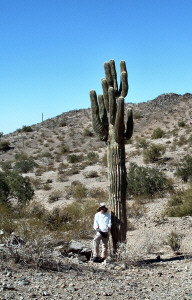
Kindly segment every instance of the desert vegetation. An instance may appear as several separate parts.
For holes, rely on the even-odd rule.
[[[36,268],[42,268],[44,263],[48,264],[62,244],[62,257],[67,257],[68,262],[80,261],[80,254],[69,254],[65,243],[69,243],[73,240],[79,241],[84,244],[90,249],[94,232],[92,228],[93,224],[93,218],[99,203],[105,202],[109,205],[108,165],[107,158],[106,144],[95,136],[92,129],[90,110],[81,110],[76,112],[69,112],[39,124],[30,126],[32,130],[25,129],[8,135],[2,135],[0,142],[1,167],[0,176],[0,195],[1,199],[0,238],[5,250],[4,255],[21,264],[32,265]],[[180,257],[179,255],[189,255],[191,250],[191,220],[192,214],[191,169],[192,153],[191,148],[190,113],[187,118],[184,110],[178,115],[174,112],[174,105],[170,99],[178,99],[178,104],[187,105],[190,112],[191,98],[182,103],[182,96],[175,96],[170,94],[168,103],[166,95],[147,103],[137,104],[136,109],[133,103],[128,106],[133,109],[134,131],[131,143],[125,143],[125,153],[127,196],[126,206],[127,212],[127,230],[126,235],[128,243],[120,243],[114,260],[119,269],[123,263],[125,268],[141,264],[148,259]],[[14,236],[19,237],[16,246],[12,242]],[[162,103],[159,110],[158,101]],[[106,269],[111,264],[106,263]]]

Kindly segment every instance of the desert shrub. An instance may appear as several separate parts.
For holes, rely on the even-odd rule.
[[[181,240],[182,242],[181,236],[174,231],[172,231],[168,236],[167,244],[171,247],[171,249],[175,252],[179,251],[179,250],[181,246]]]
[[[31,217],[35,217],[37,219],[42,219],[46,212],[46,210],[39,202],[33,201],[28,208],[28,209],[25,213],[25,214],[27,218]]]
[[[77,166],[73,165],[72,167],[67,170],[65,174],[68,175],[73,175],[78,174],[80,170],[79,167],[80,166]]]
[[[136,143],[136,147],[137,149],[140,148],[146,149],[148,147],[149,143],[150,142],[146,142],[148,141],[144,138],[140,137],[138,139],[137,137]]]
[[[87,137],[85,136],[92,137],[94,135],[92,131],[88,128],[85,128],[83,132],[83,136],[84,136]]]
[[[129,195],[138,195],[149,196],[147,195],[153,196],[158,193],[166,191],[171,189],[172,188],[171,184],[164,174],[157,169],[139,166],[135,163],[130,163],[130,165],[127,177],[127,190]]]
[[[5,172],[10,170],[11,168],[12,170],[12,166],[11,162],[2,162],[1,165],[2,170],[5,171]]]
[[[65,154],[69,152],[69,150],[70,150],[68,145],[64,144],[60,147],[60,152],[61,154]]]
[[[61,197],[62,199],[63,194],[62,191],[58,190],[56,190],[52,192],[49,196],[49,203],[52,203],[58,201]]]
[[[42,184],[42,180],[38,178],[30,178],[30,181],[33,187],[37,190],[41,189]]]
[[[59,164],[58,169],[58,173],[60,174],[64,174],[67,168],[68,168],[68,164],[64,164],[63,162]]]
[[[9,150],[10,150],[10,145],[9,141],[1,141],[0,144],[0,151],[4,151],[5,152]]]
[[[87,196],[87,189],[84,184],[83,184],[80,182],[72,182],[71,187],[72,196],[76,199],[80,200],[86,198]]]
[[[144,150],[143,153],[143,158],[145,163],[147,163],[152,162],[152,163],[158,160],[165,152],[165,147],[161,145],[151,144],[149,148]]]
[[[99,156],[98,153],[97,153],[93,151],[92,151],[88,153],[87,156],[87,160],[88,160],[90,164],[95,164],[98,160]]]
[[[177,140],[177,145],[180,146],[186,145],[188,142],[187,138],[184,136],[180,136],[178,142]]]
[[[135,111],[133,115],[134,119],[141,119],[142,117],[142,115],[140,111]]]
[[[41,157],[52,158],[52,154],[48,151],[43,152],[41,153]]]
[[[0,226],[1,230],[3,230],[5,236],[9,235],[13,230],[15,227],[14,221],[15,217],[15,215],[14,211],[11,207],[11,206],[6,203],[2,203],[1,201],[0,206],[0,212],[1,210],[0,219]],[[3,238],[2,234],[1,236],[0,234],[0,239]]]
[[[95,213],[97,210],[97,205],[95,201],[90,201],[90,200],[83,203],[75,202],[62,209],[57,208],[50,212],[44,215],[43,218],[46,228],[52,231],[56,231],[60,230],[63,232],[70,232],[69,238],[88,238],[88,234],[91,232],[92,234],[92,224]]]
[[[93,170],[90,171],[85,173],[84,174],[85,178],[94,178],[99,177],[98,172]]]
[[[154,129],[152,134],[151,137],[153,139],[157,139],[162,138],[165,134],[165,133],[162,129],[158,127],[159,128]]]
[[[67,122],[64,120],[62,120],[59,125],[61,127],[63,127],[67,126]]]
[[[4,133],[3,135],[3,132],[0,132],[0,138],[3,137]]]
[[[90,189],[88,193],[90,197],[96,199],[100,202],[106,202],[108,198],[109,198],[108,193],[107,191],[97,187]]]
[[[17,129],[17,132],[33,132],[33,130],[31,126],[25,126],[25,125],[21,128],[23,129]]]
[[[36,171],[35,172],[35,176],[40,176],[46,171],[45,167],[38,167]]]
[[[192,176],[192,155],[191,157],[188,153],[187,155],[183,157],[182,161],[176,166],[176,169],[175,176],[180,177],[181,177],[184,182],[187,182],[190,176]]]
[[[3,202],[7,202],[9,198],[13,198],[17,199],[18,203],[21,204],[25,204],[33,198],[34,192],[34,191],[30,182],[30,179],[27,177],[23,177],[16,172],[14,171],[11,172],[9,171],[5,172],[0,172],[0,201]]]
[[[167,206],[165,210],[165,215],[169,216],[170,217],[175,217],[192,216],[192,186],[190,186],[187,190],[183,191],[179,191],[173,194],[169,201],[168,200]]]
[[[192,145],[192,135],[190,135],[187,141],[190,146]]]
[[[37,165],[33,159],[31,158],[27,158],[25,159],[20,159],[17,161],[16,162],[14,166],[14,170],[16,170],[18,172],[22,173],[26,173],[30,171],[33,171],[34,167],[38,166]]]
[[[83,155],[78,155],[72,154],[67,156],[67,161],[70,163],[77,163],[82,161],[83,159]]]
[[[45,183],[42,185],[42,189],[47,191],[52,189],[52,187],[49,183]]]
[[[9,197],[10,190],[8,182],[6,175],[7,173],[4,172],[0,172],[0,202],[4,202],[7,201],[8,195]]]
[[[127,213],[128,217],[133,218],[139,218],[143,216],[146,211],[146,209],[144,205],[145,204],[140,203],[139,201],[135,201],[132,205],[128,205],[127,208]]]
[[[185,124],[184,120],[179,120],[178,122],[178,126],[181,127],[185,127],[186,123]]]

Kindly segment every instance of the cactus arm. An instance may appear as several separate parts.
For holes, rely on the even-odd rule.
[[[117,110],[115,124],[115,140],[117,143],[121,143],[123,141],[124,137],[124,99],[123,97],[119,97],[117,104]]]
[[[90,96],[92,112],[92,120],[93,128],[96,134],[101,140],[106,141],[108,137],[108,134],[105,128],[100,119],[99,113],[99,109],[98,105],[96,92],[93,90],[90,91]]]
[[[109,103],[108,90],[108,86],[107,81],[106,79],[102,79],[101,81],[103,92],[104,101],[105,107],[107,111],[108,113],[109,111]]]
[[[120,86],[118,94],[119,96],[126,97],[128,92],[128,78],[126,66],[125,61],[121,61],[120,64],[120,75],[121,79]]]
[[[125,137],[128,141],[132,136],[133,132],[133,116],[132,109],[128,109],[126,115],[126,128]]]
[[[126,97],[128,92],[128,81],[127,72],[123,71],[121,74],[121,94],[119,94],[123,97]]]
[[[109,123],[113,125],[115,124],[116,108],[116,103],[115,92],[113,87],[110,87],[108,91],[109,97]]]
[[[98,95],[99,111],[99,113],[100,119],[105,128],[108,129],[108,121],[106,109],[105,107],[103,95]]]
[[[115,64],[114,60],[110,60],[109,62],[111,69],[111,73],[113,80],[113,85],[115,92],[116,94],[118,90],[118,88],[117,76]]]
[[[120,73],[125,72],[127,73],[126,65],[125,61],[121,61],[120,64]]]
[[[108,87],[113,87],[113,78],[111,72],[111,67],[109,62],[105,62],[104,65],[105,74],[108,85]]]

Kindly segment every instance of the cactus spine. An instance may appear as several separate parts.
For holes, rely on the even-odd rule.
[[[126,113],[126,119],[124,122],[124,99],[128,92],[128,78],[125,61],[120,61],[120,72],[121,82],[119,88],[118,87],[116,69],[114,60],[104,63],[105,79],[101,79],[101,83],[103,91],[103,95],[97,96],[95,91],[91,89],[90,94],[92,113],[92,122],[94,131],[99,138],[107,143],[108,176],[110,185],[109,190],[110,203],[111,207],[112,227],[111,233],[112,233],[113,246],[114,252],[116,251],[118,242],[124,242],[126,239],[127,224],[126,207],[126,179],[125,156],[125,140],[129,140],[131,138],[133,131],[133,119],[132,110],[128,109]]]

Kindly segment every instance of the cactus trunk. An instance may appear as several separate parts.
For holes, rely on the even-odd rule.
[[[124,242],[126,239],[127,222],[126,209],[126,179],[125,156],[125,147],[124,142],[118,143],[113,139],[108,145],[107,149],[108,165],[109,190],[109,198],[111,206],[111,212],[112,226],[111,231],[113,244],[113,248],[114,252],[116,251],[118,242]]]

